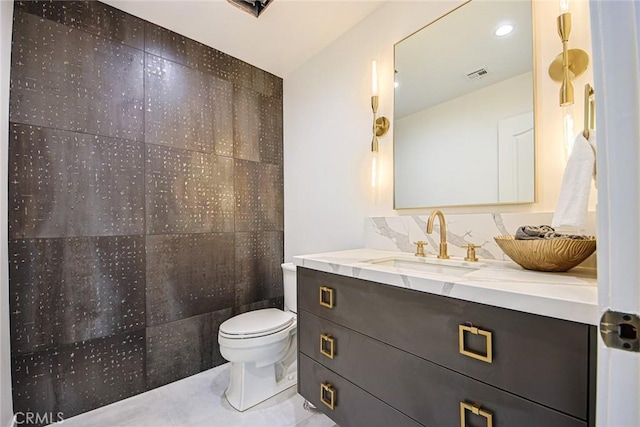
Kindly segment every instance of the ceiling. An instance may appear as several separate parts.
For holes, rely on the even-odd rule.
[[[462,6],[396,45],[395,50],[395,67],[398,86],[395,90],[395,119],[400,118],[485,87],[532,70],[533,64],[533,39],[531,2],[525,1],[505,1],[498,3],[490,1],[473,1]],[[503,37],[495,36],[494,31],[501,23],[510,23],[515,27],[511,33]],[[489,72],[481,78],[469,79],[465,75],[482,68]]]
[[[368,0],[274,0],[258,19],[224,0],[103,0],[107,4],[193,39],[284,78],[333,41],[383,4],[385,0],[372,1]]]

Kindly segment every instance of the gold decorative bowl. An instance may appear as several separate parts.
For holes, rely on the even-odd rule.
[[[576,266],[588,258],[596,250],[596,240],[593,236],[586,240],[575,240],[558,238],[554,239],[526,240],[515,240],[514,236],[511,235],[495,236],[494,239],[498,245],[508,257],[524,268],[530,270],[550,272],[565,272]]]

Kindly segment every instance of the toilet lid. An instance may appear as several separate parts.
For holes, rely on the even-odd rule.
[[[226,335],[234,335],[239,337],[266,335],[277,332],[291,325],[294,321],[294,314],[273,308],[252,311],[238,315],[221,323],[219,330]]]

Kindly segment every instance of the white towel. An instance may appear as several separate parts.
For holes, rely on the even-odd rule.
[[[581,132],[576,138],[573,149],[566,166],[562,182],[559,198],[552,222],[552,227],[555,228],[581,230],[585,230],[589,195],[591,187],[591,181],[594,174],[595,160],[594,150],[592,146],[584,137]]]

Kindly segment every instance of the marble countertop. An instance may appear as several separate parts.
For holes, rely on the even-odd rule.
[[[599,325],[599,311],[597,301],[597,283],[595,270],[578,267],[564,273],[548,273],[525,270],[509,261],[481,260],[477,263],[467,263],[462,258],[452,257],[451,261],[442,261],[432,257],[424,259],[403,252],[368,249],[351,250],[296,256],[292,258],[295,265],[317,270],[450,297],[500,307],[593,325]],[[413,268],[415,262],[443,266],[443,272],[422,271]],[[409,268],[393,265],[393,260],[408,261]]]

